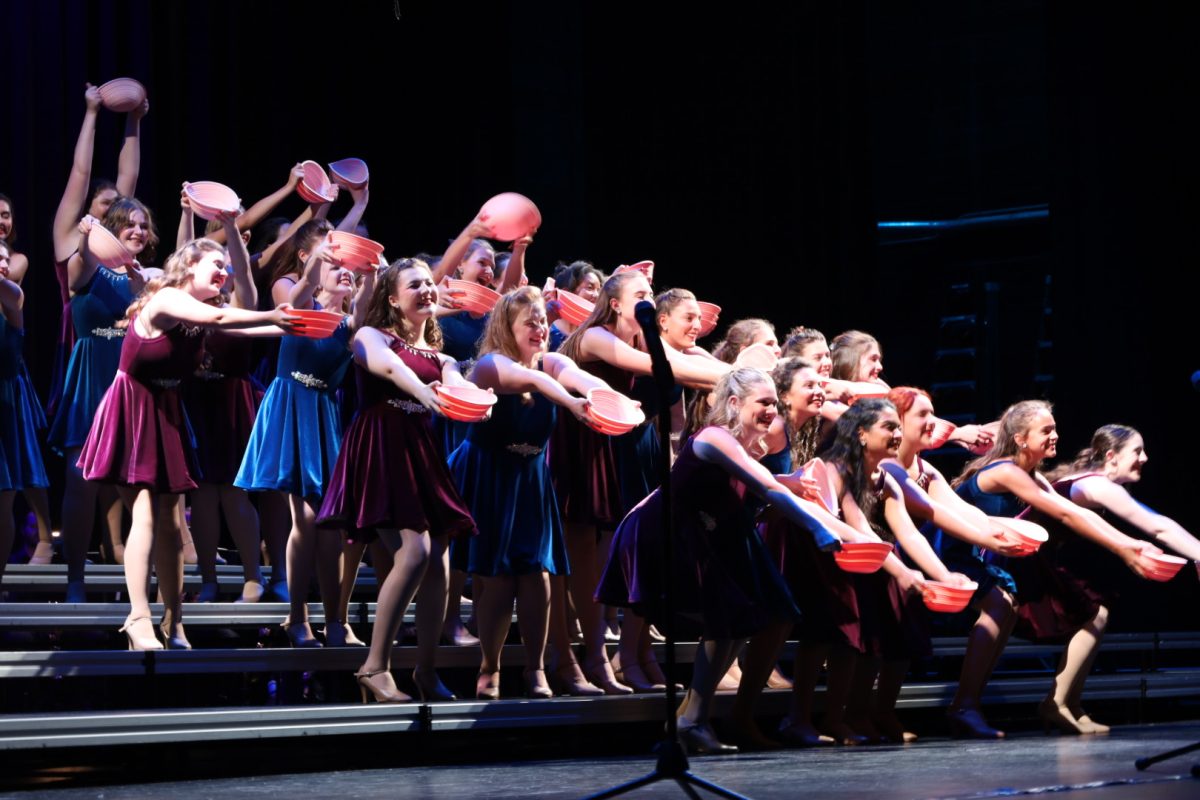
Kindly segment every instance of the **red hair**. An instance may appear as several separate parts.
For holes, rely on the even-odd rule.
[[[912,407],[917,397],[922,396],[931,400],[930,395],[925,390],[913,387],[902,386],[893,388],[889,391],[887,398],[896,408],[899,416],[903,418]]]

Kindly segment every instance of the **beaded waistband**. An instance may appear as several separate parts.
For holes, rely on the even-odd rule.
[[[515,443],[506,446],[506,450],[515,454],[527,457],[537,456],[543,452],[543,448],[533,445],[525,443]]]
[[[160,388],[167,389],[175,388],[179,386],[181,382],[179,379],[151,379],[147,382]]]
[[[109,327],[103,328],[98,327],[91,330],[91,335],[95,337],[104,338],[110,340],[116,338],[124,338],[126,334],[126,330],[122,328]]]
[[[205,369],[200,369],[195,372],[194,375],[197,379],[205,381],[212,381],[223,380],[226,376],[225,374]]]
[[[297,371],[293,371],[290,375],[292,379],[308,388],[323,390],[328,389],[328,384],[324,381],[312,375]]]
[[[430,413],[428,408],[418,402],[397,398],[391,398],[386,401],[388,405],[403,411],[409,414],[423,414]]]

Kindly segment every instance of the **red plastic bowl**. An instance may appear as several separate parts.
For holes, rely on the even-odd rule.
[[[1147,572],[1147,577],[1152,580],[1163,582],[1173,579],[1187,563],[1187,559],[1169,554],[1155,555],[1147,554],[1147,558],[1155,563],[1154,570]]]
[[[563,289],[558,289],[557,294],[559,302],[559,315],[570,324],[579,326],[590,316],[594,309],[594,304],[578,295]]]
[[[645,413],[630,399],[617,391],[606,389],[593,389],[588,392],[588,416],[594,428],[609,435],[620,435],[628,432],[645,421]]]
[[[842,546],[842,550],[833,552],[834,560],[843,571],[862,574],[869,574],[878,571],[882,566],[888,555],[893,552],[893,545],[885,542],[845,542]]]
[[[481,208],[479,217],[490,229],[492,238],[502,241],[514,241],[536,232],[542,223],[542,215],[533,201],[523,195],[513,192],[505,192],[490,198]]]
[[[131,78],[117,78],[104,84],[99,87],[102,105],[109,110],[119,113],[129,112],[137,108],[145,101],[147,94],[145,87],[139,82]]]
[[[933,423],[933,429],[931,436],[930,448],[935,449],[940,448],[948,442],[950,437],[956,429],[956,425],[948,421],[934,417],[930,419]]]
[[[500,294],[489,288],[477,283],[454,279],[450,279],[448,283],[448,288],[455,293],[455,298],[462,307],[477,313],[487,313],[491,311],[501,298]]]
[[[697,303],[699,307],[701,318],[701,326],[700,337],[706,336],[716,328],[719,320],[719,315],[721,311],[721,307],[715,304],[701,301]]]
[[[923,599],[926,605],[930,610],[941,613],[958,613],[965,609],[969,604],[974,593],[979,586],[975,583],[970,583],[963,587],[957,587],[934,581],[927,581]]]
[[[234,190],[227,186],[217,182],[209,181],[199,181],[188,184],[185,191],[192,209],[195,214],[205,220],[214,220],[221,212],[237,212],[242,202]]]
[[[369,180],[369,172],[366,162],[357,158],[348,158],[330,163],[328,167],[333,180],[348,188],[359,189],[366,185]]]
[[[297,192],[309,203],[332,202],[331,183],[323,168],[317,162],[309,160],[302,162],[303,178],[297,186]]]

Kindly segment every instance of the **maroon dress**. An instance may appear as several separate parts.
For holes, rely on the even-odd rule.
[[[786,585],[754,529],[753,511],[744,499],[745,486],[731,477],[723,467],[703,461],[694,453],[694,436],[683,447],[670,473],[674,524],[675,612],[687,621],[699,623],[705,638],[724,639],[748,637],[776,622],[797,622],[800,614]],[[662,565],[662,499],[658,488],[631,511],[618,528],[595,598],[608,605],[630,608],[653,623],[664,624]]]
[[[197,469],[190,429],[180,396],[179,383],[200,365],[205,330],[178,325],[152,340],[138,335],[134,320],[127,327],[116,376],[100,403],[78,461],[85,479],[134,486],[145,486],[157,493],[180,493],[196,488]]]
[[[1010,560],[1007,566],[1016,579],[1018,588],[1018,621],[1014,633],[1025,638],[1047,641],[1066,640],[1095,617],[1101,606],[1111,606],[1117,598],[1111,582],[1112,572],[1125,569],[1116,556],[1039,512],[1031,511],[1026,518],[1045,527],[1051,538],[1037,552],[1027,557]],[[1101,474],[1090,472],[1066,477],[1053,484],[1054,490],[1070,500],[1071,488],[1079,480]]]
[[[199,474],[192,477],[201,482],[230,486],[238,473],[254,424],[262,392],[251,376],[255,361],[251,339],[235,337],[221,331],[216,331],[205,336],[203,364],[185,382],[183,388],[185,408],[194,433]]]
[[[444,452],[433,435],[431,412],[407,393],[356,363],[355,368],[358,384],[359,410],[344,434],[338,458],[317,517],[317,525],[345,529],[356,541],[373,537],[376,528],[428,531],[434,535],[475,534],[475,523],[452,478]],[[390,338],[389,347],[426,385],[442,378],[441,362],[436,351],[412,347],[396,336]]]

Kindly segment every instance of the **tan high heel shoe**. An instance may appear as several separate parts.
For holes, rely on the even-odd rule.
[[[571,696],[603,696],[605,692],[587,680],[577,663],[561,664],[558,669],[547,675],[555,692]]]
[[[547,682],[546,674],[544,669],[530,670],[526,669],[524,672],[524,677],[526,688],[526,697],[533,699],[547,699],[552,698],[554,694]]]
[[[477,679],[476,688],[476,698],[482,700],[497,700],[500,696],[500,689],[499,674],[497,670],[493,672],[480,672]]]
[[[1038,705],[1038,715],[1042,722],[1045,733],[1049,734],[1053,728],[1060,732],[1075,735],[1080,735],[1088,732],[1071,714],[1066,708],[1058,705],[1053,698],[1046,698]]]
[[[607,660],[598,665],[584,668],[584,674],[590,683],[600,688],[607,695],[629,695],[634,693],[633,689],[617,681],[610,664]]]
[[[407,703],[412,702],[412,698],[398,689],[395,684],[389,669],[382,669],[373,671],[360,671],[353,674],[359,685],[363,704],[367,703],[372,696],[377,703]],[[383,677],[379,680],[372,680],[380,676]]]
[[[149,615],[128,619],[119,631],[126,634],[128,642],[128,649],[140,651],[163,650],[163,644],[155,637],[153,624]]]

